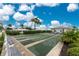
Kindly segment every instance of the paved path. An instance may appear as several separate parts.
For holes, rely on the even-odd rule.
[[[63,43],[62,42],[58,42],[56,46],[53,48],[51,50],[47,55],[48,56],[59,56],[61,52],[63,45]]]
[[[18,49],[13,46],[14,47],[9,47],[8,55],[11,56],[22,56],[21,52],[19,51],[18,50]]]
[[[11,37],[8,37],[7,39],[8,45],[7,49],[8,47],[8,56],[22,56],[21,52],[19,51],[18,50],[14,45],[14,42],[13,42]]]

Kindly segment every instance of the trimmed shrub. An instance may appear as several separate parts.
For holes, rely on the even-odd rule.
[[[67,54],[70,56],[79,56],[79,47],[72,47],[74,48],[70,48],[67,50]]]
[[[7,35],[19,35],[20,33],[20,31],[8,30],[6,32]]]

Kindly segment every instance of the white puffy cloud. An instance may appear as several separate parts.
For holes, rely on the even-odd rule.
[[[14,25],[12,25],[12,28],[16,28],[16,26]]]
[[[55,20],[51,21],[51,24],[54,25],[59,25],[61,23],[59,21]]]
[[[8,21],[9,20],[9,16],[2,16],[2,19],[6,21]]]
[[[40,22],[43,22],[43,20],[37,17]]]
[[[21,12],[16,12],[13,16],[13,18],[17,21],[25,20],[26,19],[26,15],[19,13]]]
[[[12,5],[4,5],[3,8],[4,13],[7,15],[11,15],[15,13],[14,8]]]
[[[56,20],[52,20],[54,21],[51,21],[51,26],[54,27],[59,27],[60,26],[60,22]]]
[[[60,5],[57,3],[36,3],[36,6],[40,7],[41,6],[45,6],[54,7]]]
[[[31,27],[32,26],[32,22],[26,22],[25,24],[24,22],[24,27]]]
[[[49,28],[53,28],[52,24],[51,26],[50,24]]]
[[[2,9],[0,9],[0,16],[3,16],[4,14],[4,10]]]
[[[39,3],[34,4],[38,7],[43,6]]]
[[[41,25],[37,27],[37,30],[47,30],[47,29],[46,25]]]
[[[29,24],[25,23],[24,22],[24,26],[27,26]]]
[[[7,21],[9,20],[9,16],[3,15],[5,16],[0,16],[0,22]]]
[[[52,22],[51,20],[51,26],[50,24],[49,28],[61,27],[70,27],[68,28],[72,27],[72,24],[65,22],[62,24],[58,21],[57,20],[53,20]]]
[[[23,27],[29,27],[29,24],[27,23],[22,24],[25,26]]]
[[[4,5],[0,10],[0,15],[11,15],[15,13],[14,8],[12,5]]]
[[[29,6],[26,4],[21,4],[19,7],[19,11],[30,11],[34,10],[35,6],[36,5],[31,4],[33,5]]]
[[[29,21],[33,18],[35,17],[33,13],[31,12],[27,12],[26,16],[26,20]]]
[[[33,18],[35,17],[33,13],[31,12],[27,12],[26,15],[23,14],[19,12],[16,12],[13,16],[13,18],[17,21],[26,20],[24,21],[29,21]]]
[[[35,5],[31,5],[31,11],[35,9]]]
[[[7,21],[9,20],[9,15],[12,15],[15,11],[14,12],[14,7],[11,5],[6,5],[0,4],[0,7],[2,7],[0,10],[0,22]]]
[[[61,24],[61,26],[66,27],[72,27],[72,24],[64,22],[65,23]]]
[[[2,26],[5,28],[7,28],[7,25],[5,24]]]
[[[18,22],[16,22],[16,25],[20,25],[20,23]]]
[[[31,6],[29,6],[26,4],[21,4],[19,7],[19,11],[33,11],[35,8],[35,6],[40,7],[41,6],[45,6],[54,7],[60,5],[57,3],[34,3],[36,4],[31,4]]]
[[[46,25],[40,25],[40,28],[46,28]]]
[[[25,4],[21,4],[19,8],[19,11],[28,11],[32,9],[27,5]]]
[[[78,7],[79,9],[78,4],[77,4],[72,3],[68,5],[67,10],[68,12],[72,12],[78,9]]]
[[[60,22],[56,20],[54,20],[50,22],[52,23],[50,24],[60,24]]]
[[[0,2],[0,8],[4,7],[3,6],[2,2],[1,4]]]

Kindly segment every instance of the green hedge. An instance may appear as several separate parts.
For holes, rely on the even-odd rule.
[[[79,56],[79,47],[72,47],[74,48],[70,48],[67,50],[67,54],[70,56]]]
[[[20,31],[8,30],[7,29],[6,34],[11,35],[19,35],[20,33]]]
[[[53,31],[47,30],[31,30],[27,31],[23,31],[23,34],[29,34],[42,33],[51,33]],[[7,29],[6,34],[11,35],[17,35],[21,34],[21,31],[8,30]]]
[[[51,33],[53,31],[47,30],[35,30],[37,31],[33,30],[29,30],[31,31],[23,31],[23,34],[30,34],[41,33]]]

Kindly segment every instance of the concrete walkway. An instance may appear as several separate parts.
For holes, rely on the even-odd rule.
[[[56,46],[53,48],[51,50],[47,55],[48,56],[59,56],[61,51],[64,44],[62,42],[58,42]]]
[[[19,51],[18,50],[14,45],[16,43],[14,43],[12,38],[10,37],[7,38],[8,48],[7,46],[8,50],[7,48],[8,52],[8,56],[22,56],[21,52]]]

